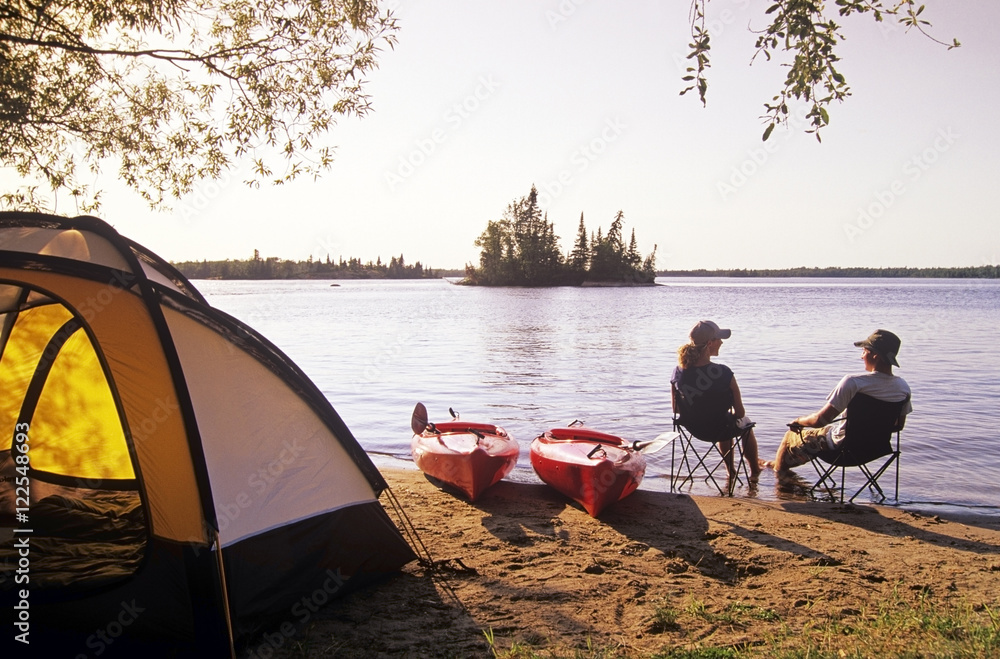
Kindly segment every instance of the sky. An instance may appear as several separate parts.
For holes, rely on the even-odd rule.
[[[582,213],[588,231],[605,230],[622,210],[626,237],[633,229],[643,256],[656,249],[658,269],[975,266],[1000,262],[996,178],[1000,171],[1000,38],[1000,2],[930,0],[925,14],[937,38],[964,44],[953,51],[892,22],[877,24],[868,16],[846,18],[838,55],[853,96],[829,108],[831,120],[818,143],[798,116],[763,143],[763,104],[780,91],[785,71],[779,60],[753,62],[755,30],[765,26],[764,0],[710,0],[707,17],[713,40],[707,107],[691,94],[680,96],[689,38],[689,2],[586,0],[392,0],[386,4],[399,18],[398,45],[383,53],[367,84],[374,111],[361,119],[344,119],[329,135],[337,161],[320,179],[252,190],[242,183],[247,162],[217,181],[205,181],[168,211],[155,211],[115,181],[113,165],[94,184],[107,189],[99,214],[124,234],[171,261],[275,256],[284,259],[357,257],[364,261],[400,256],[432,268],[459,268],[479,262],[474,242],[490,220],[500,219],[507,205],[535,188],[565,252],[572,248]]]

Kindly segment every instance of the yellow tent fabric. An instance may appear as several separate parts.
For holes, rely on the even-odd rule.
[[[27,389],[44,350],[54,331],[72,317],[65,307],[50,304],[45,306],[32,308],[17,314],[5,314],[0,317],[0,322],[7,322],[12,318],[16,317],[9,339],[5,344],[0,364],[0,450],[10,450],[15,427]]]
[[[157,536],[182,542],[209,543],[184,420],[180,412],[167,359],[149,312],[138,295],[114,282],[101,282],[49,272],[0,268],[0,281],[15,282],[64,302],[90,329],[100,345],[112,379],[116,385],[148,496],[150,531]],[[86,357],[89,340],[74,336],[67,344],[67,354],[53,363],[51,390],[43,390],[32,424],[31,434],[38,437],[40,446],[49,440],[40,438],[43,431],[62,434],[74,443],[99,441],[86,435],[111,423],[113,403],[105,397],[98,382],[96,356]],[[83,479],[126,474],[127,455],[112,450],[112,459],[105,464],[100,456],[85,457],[71,467],[50,445],[49,456],[38,458]],[[66,413],[53,413],[63,403],[76,409],[94,403],[95,411],[71,422]],[[89,378],[94,387],[83,393],[69,393],[63,385],[78,376]],[[38,339],[24,343],[28,352],[34,351],[34,364],[38,364]],[[27,386],[19,367],[12,379],[12,386]],[[47,319],[49,331],[58,323],[58,315]],[[105,439],[114,447],[120,439],[120,433]],[[11,423],[7,409],[0,424],[5,427]]]
[[[89,338],[79,324],[65,326],[74,317],[64,306],[52,303],[18,312],[0,364],[0,391],[4,392],[0,407],[0,431],[6,440],[2,448],[10,449],[10,441],[32,377],[42,359],[54,361],[38,400],[30,427],[30,455],[33,468],[56,474],[86,479],[132,479],[134,475],[123,430],[108,383]],[[62,331],[70,334],[58,351],[48,347],[52,338]]]
[[[33,468],[88,481],[102,479],[132,479],[134,475],[122,426],[109,386],[89,338],[82,328],[76,330],[60,350],[40,396],[31,428],[32,436],[31,456]]]

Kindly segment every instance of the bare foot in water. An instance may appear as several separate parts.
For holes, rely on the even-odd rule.
[[[781,482],[797,480],[800,480],[796,473],[790,469],[782,469],[780,470],[776,470],[775,472],[777,479]]]

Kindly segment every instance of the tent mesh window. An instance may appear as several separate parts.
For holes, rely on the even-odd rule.
[[[146,525],[124,429],[113,392],[97,352],[80,318],[64,305],[35,291],[9,284],[0,286],[0,505],[0,540],[13,538],[17,529],[31,529],[33,587],[57,587],[72,583],[75,588],[89,587],[129,575],[136,571],[145,549]],[[13,571],[18,559],[12,554],[13,542],[0,541],[0,590],[14,587]],[[82,584],[81,573],[89,577]]]

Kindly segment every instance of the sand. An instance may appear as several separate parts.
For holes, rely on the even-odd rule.
[[[500,482],[472,504],[444,491],[415,470],[382,470],[434,565],[413,562],[399,575],[328,605],[276,649],[261,640],[247,650],[257,656],[358,657],[491,657],[484,630],[492,634],[499,649],[525,643],[554,656],[572,656],[576,649],[612,648],[618,656],[641,656],[673,647],[761,645],[770,633],[786,627],[796,631],[819,620],[865,621],[885,601],[915,602],[920,598],[937,606],[1000,607],[1000,518],[922,514],[889,506],[835,504],[813,501],[764,501],[752,498],[702,497],[640,490],[595,518],[546,485]]]

